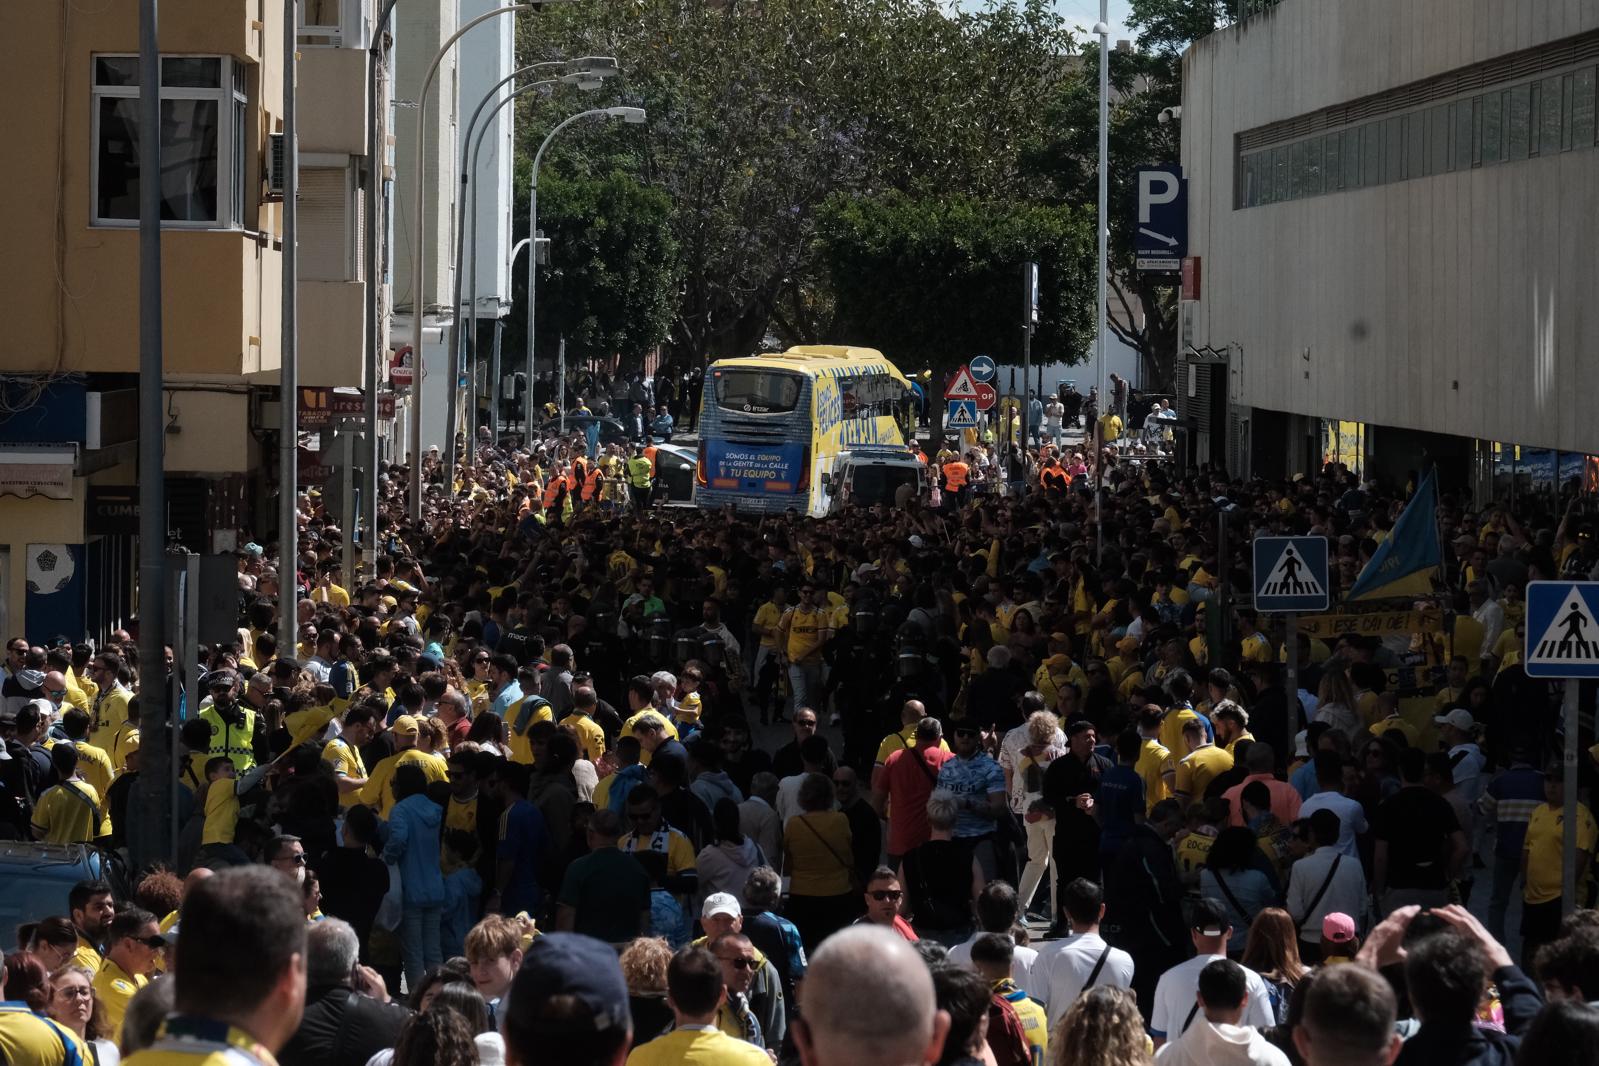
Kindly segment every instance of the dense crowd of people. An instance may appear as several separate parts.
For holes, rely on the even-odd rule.
[[[376,565],[350,590],[336,583],[347,535],[306,495],[294,552],[248,545],[239,555],[239,633],[206,646],[178,733],[180,847],[166,864],[79,885],[48,914],[30,916],[5,960],[0,1059],[12,1063],[351,1063],[1059,1064],[1599,1062],[1599,916],[1562,913],[1563,807],[1556,692],[1519,666],[1526,581],[1591,571],[1599,541],[1579,510],[1481,508],[1445,491],[1436,518],[1447,551],[1434,596],[1360,624],[1282,632],[1247,606],[1254,535],[1313,532],[1330,538],[1335,600],[1390,535],[1413,485],[1385,489],[1334,465],[1282,484],[1172,468],[1101,433],[1087,448],[1045,437],[1014,452],[928,445],[931,492],[818,520],[651,508],[649,490],[618,508],[584,494],[584,434],[525,448],[484,443],[453,472],[425,456],[423,521],[406,518],[404,467],[386,470]],[[8,642],[0,700],[0,835],[127,852],[141,757],[140,683],[166,677],[125,633],[101,647]],[[1576,905],[1592,903],[1589,861],[1599,829],[1581,804]],[[1285,692],[1284,638],[1297,642],[1298,688]],[[278,610],[295,612],[297,647],[277,645]]]

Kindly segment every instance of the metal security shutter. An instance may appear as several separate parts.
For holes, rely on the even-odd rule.
[[[1229,474],[1236,477],[1249,477],[1249,466],[1250,446],[1249,436],[1251,421],[1248,415],[1250,408],[1240,408],[1229,405],[1227,413],[1227,440],[1226,445],[1227,465]]]
[[[299,171],[298,262],[300,279],[310,281],[343,281],[353,279],[352,258],[353,232],[351,183],[349,167],[307,167]]]

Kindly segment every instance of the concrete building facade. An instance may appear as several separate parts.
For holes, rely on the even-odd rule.
[[[1547,456],[1555,478],[1583,469],[1599,450],[1599,427],[1583,401],[1599,384],[1598,262],[1590,245],[1599,199],[1595,96],[1599,65],[1599,7],[1583,0],[1288,0],[1194,44],[1184,57],[1182,161],[1189,184],[1189,250],[1203,268],[1200,298],[1183,306],[1187,355],[1177,383],[1216,444],[1195,457],[1267,474],[1292,473],[1350,448],[1372,472],[1398,476],[1436,460],[1451,481],[1488,494],[1518,480],[1517,462]]]
[[[10,150],[30,164],[10,167],[0,182],[0,224],[9,253],[0,264],[0,311],[8,326],[0,340],[0,632],[42,639],[104,637],[134,612],[138,334],[138,3],[116,0],[86,13],[79,4],[0,4],[0,88],[8,102]],[[170,538],[203,555],[232,551],[242,530],[271,527],[276,479],[274,404],[281,352],[282,204],[272,160],[283,119],[283,4],[261,0],[166,0],[160,5],[163,117],[163,300],[166,473]],[[304,0],[298,77],[301,166],[299,354],[302,385],[360,386],[367,331],[358,181],[366,151],[366,53],[376,0]]]

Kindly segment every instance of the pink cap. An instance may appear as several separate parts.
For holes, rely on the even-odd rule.
[[[1338,912],[1326,914],[1322,923],[1322,939],[1324,943],[1343,944],[1352,942],[1356,936],[1356,929],[1354,921],[1349,915]]]

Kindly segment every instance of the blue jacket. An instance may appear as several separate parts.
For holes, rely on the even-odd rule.
[[[439,906],[445,902],[445,887],[440,867],[442,808],[425,794],[415,794],[401,801],[392,809],[387,824],[387,838],[381,856],[384,862],[399,865],[404,906]]]
[[[608,792],[607,803],[608,809],[620,813],[624,812],[628,793],[637,785],[647,780],[649,772],[647,767],[641,764],[634,764],[617,770]]]

